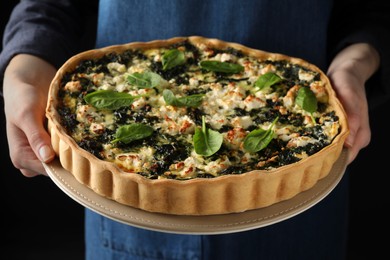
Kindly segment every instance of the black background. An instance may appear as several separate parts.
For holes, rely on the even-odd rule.
[[[0,135],[1,162],[0,179],[1,186],[0,193],[0,223],[2,242],[0,246],[0,259],[57,259],[70,259],[75,260],[84,258],[84,211],[83,207],[63,193],[48,177],[40,176],[33,178],[25,178],[19,171],[13,167],[9,157],[6,135],[3,98],[1,101],[1,107],[0,120],[1,124]],[[351,186],[350,197],[351,202],[350,211],[350,222],[349,259],[378,259],[387,254],[387,245],[389,230],[389,219],[386,213],[390,205],[388,191],[389,186],[387,182],[389,171],[389,164],[387,160],[389,155],[390,140],[386,126],[388,122],[390,101],[370,113],[372,131],[372,140],[370,145],[361,151],[358,157],[350,167],[350,182]],[[0,31],[1,35],[12,8],[18,1],[0,1]]]

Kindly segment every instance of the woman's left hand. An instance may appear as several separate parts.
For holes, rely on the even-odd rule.
[[[380,61],[379,54],[371,45],[363,43],[350,45],[338,53],[331,63],[327,73],[336,92],[346,112],[350,133],[346,140],[345,145],[348,149],[348,165],[357,157],[360,150],[364,148],[370,143],[371,137],[371,131],[370,127],[368,106],[365,89],[365,83],[375,72],[378,69]]]

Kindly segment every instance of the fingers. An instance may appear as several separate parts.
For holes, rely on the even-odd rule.
[[[42,174],[47,175],[41,161],[37,157],[35,152],[30,145],[26,136],[25,133],[14,125],[7,123],[7,135],[9,146],[9,151],[11,160],[15,168],[19,169],[24,176],[29,177],[33,177]]]
[[[368,146],[371,140],[371,131],[369,121],[368,110],[362,107],[359,114],[348,114],[350,129],[350,134],[346,141],[346,147],[349,147],[348,163],[351,163],[357,156],[360,150]]]
[[[370,143],[371,137],[371,131],[369,121],[368,106],[364,88],[364,83],[362,83],[355,77],[349,73],[342,70],[339,70],[331,75],[332,84],[336,89],[339,98],[344,108],[347,115],[349,134],[345,141],[345,145],[348,149],[348,156],[347,163],[350,164],[357,156],[360,150],[366,147]]]
[[[28,140],[29,144],[35,155],[35,157],[44,163],[47,163],[53,160],[55,156],[55,154],[51,146],[51,142],[49,134],[46,131],[43,127],[43,125],[36,125],[35,122],[37,121],[30,121],[32,122],[28,123],[29,127],[31,127],[30,132],[29,130],[25,130],[26,136]]]
[[[371,131],[369,121],[368,106],[365,93],[363,90],[360,95],[356,88],[354,89],[346,87],[339,91],[339,92],[347,114],[350,133],[345,142],[345,146],[349,148],[348,160],[348,164],[352,162],[357,156],[360,150],[366,147],[370,143],[371,137]]]
[[[18,102],[7,102],[6,110],[7,124],[7,135],[9,146],[11,159],[15,167],[21,170],[24,175],[29,177],[45,173],[42,162],[47,163],[54,159],[55,154],[51,146],[51,142],[50,137],[45,128],[45,118],[44,114],[45,108],[45,100],[43,100],[34,88],[21,84],[18,88],[23,89],[23,93],[18,93],[19,95]],[[12,93],[17,93],[16,91]]]
[[[7,135],[9,146],[10,157],[14,166],[21,171],[24,176],[29,177],[33,177],[40,174],[47,175],[42,163],[48,163],[55,158],[55,153],[50,144],[50,137],[42,126],[41,129],[33,128],[29,131],[25,132],[13,125],[7,123]]]

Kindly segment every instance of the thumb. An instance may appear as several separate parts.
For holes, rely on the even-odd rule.
[[[48,163],[54,159],[55,157],[55,153],[52,147],[51,143],[51,139],[49,134],[46,130],[43,125],[37,124],[35,120],[35,124],[34,122],[30,122],[30,124],[26,124],[31,126],[30,131],[25,131],[28,140],[32,149],[39,160],[44,163]]]

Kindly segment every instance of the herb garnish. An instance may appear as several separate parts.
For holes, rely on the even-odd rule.
[[[195,129],[195,133],[193,137],[193,140],[195,151],[197,154],[205,156],[210,156],[217,152],[220,148],[223,142],[223,135],[218,132],[211,129],[206,128],[205,116],[202,116],[202,128],[197,128]]]
[[[113,110],[117,109],[121,107],[128,106],[136,99],[140,97],[141,96],[133,96],[127,93],[120,92],[109,90],[97,90],[99,91],[92,92],[84,96],[84,98],[85,102],[99,109],[106,109]]]
[[[167,105],[170,105],[180,107],[197,107],[201,105],[203,98],[204,94],[196,94],[177,98],[171,90],[165,89],[163,92],[163,97]]]
[[[162,61],[163,71],[168,70],[174,67],[184,64],[186,60],[183,52],[176,49],[171,49],[164,53],[162,57]]]
[[[261,129],[263,128],[256,129],[250,132],[245,138],[243,142],[243,146],[245,150],[251,153],[257,152],[267,147],[273,138],[274,134],[274,132],[273,128],[277,121],[278,121],[279,117],[276,117],[275,119],[267,130]]]
[[[315,120],[312,113],[316,112],[318,105],[317,99],[315,95],[312,90],[308,87],[301,87],[298,91],[295,101],[297,105],[299,105],[301,108],[310,113],[310,115],[314,124],[316,124]]]
[[[147,125],[139,123],[133,123],[135,124],[125,125],[118,128],[115,134],[115,138],[112,142],[112,143],[121,142],[128,144],[133,141],[143,139],[153,134],[153,128]]]
[[[224,73],[233,74],[238,73],[244,70],[244,68],[242,65],[234,63],[217,61],[215,60],[204,60],[199,63],[199,64],[201,68],[209,71],[220,72]]]
[[[166,85],[167,81],[160,76],[159,74],[149,71],[142,73],[136,72],[128,76],[127,79],[130,84],[142,89],[147,88],[151,88],[159,86]]]
[[[255,82],[255,86],[259,88],[259,90],[264,90],[268,89],[272,86],[282,81],[283,79],[275,73],[273,72],[268,72],[258,77],[257,81]]]

